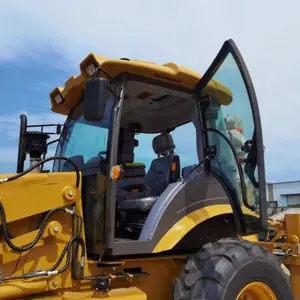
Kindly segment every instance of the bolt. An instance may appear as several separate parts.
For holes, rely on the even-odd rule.
[[[71,198],[73,196],[73,192],[72,191],[68,191],[68,194]]]
[[[52,283],[54,287],[57,287],[58,285],[58,281],[57,280],[53,280]]]
[[[54,227],[54,232],[57,232],[55,233],[59,232],[59,227],[57,226]]]

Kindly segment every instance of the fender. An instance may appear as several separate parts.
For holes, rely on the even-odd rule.
[[[231,214],[236,221],[236,216],[232,206],[232,199],[219,180],[213,174],[206,175],[200,167],[199,169],[193,172],[189,178],[183,181],[172,184],[165,190],[155,203],[145,223],[139,239],[139,241],[146,241],[151,243],[150,253],[156,253],[170,250],[189,232],[198,225],[217,216],[221,216]],[[245,214],[252,216],[256,216],[253,212],[243,206],[242,208]],[[238,226],[234,220],[236,227],[233,229],[237,232],[235,236],[239,233]],[[199,235],[203,234],[200,230]],[[188,250],[188,244],[185,249]]]
[[[171,250],[173,248],[186,236],[196,227],[204,223],[204,222],[217,216],[226,218],[225,217],[229,216],[233,217],[233,212],[230,204],[226,205],[214,205],[202,208],[195,211],[189,214],[176,223],[162,238],[158,243],[152,252],[155,253]],[[258,241],[257,235],[249,235],[251,236],[240,237],[250,241]],[[245,214],[254,215],[246,209],[245,208]]]

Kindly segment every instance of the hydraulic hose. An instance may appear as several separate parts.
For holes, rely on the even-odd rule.
[[[63,160],[67,161],[74,167],[76,174],[76,188],[79,188],[80,182],[80,172],[78,166],[70,159],[66,157],[62,156],[53,156],[55,157],[50,157],[43,160],[37,163],[33,166],[29,168],[21,173],[17,174],[13,176],[1,179],[0,180],[0,184],[7,182],[9,182],[17,179],[25,175],[33,170],[37,167],[44,164],[45,163],[54,160]]]
[[[81,273],[79,277],[82,277],[84,265],[85,255],[85,247],[83,239],[79,236],[73,236],[72,238],[64,248],[58,260],[50,270],[44,271],[29,273],[23,275],[3,278],[0,278],[0,282],[16,279],[23,279],[44,276],[49,276],[58,274],[63,273],[67,269],[71,262],[71,253],[72,245],[76,242],[81,247],[82,251],[80,267]],[[78,225],[76,234],[80,235],[81,230],[83,221],[81,216],[78,215],[73,211],[69,209],[61,207],[50,210],[45,216],[37,225],[35,229],[39,228],[39,231],[37,235],[34,240],[30,243],[21,247],[14,245],[10,240],[15,237],[7,231],[7,227],[6,216],[4,208],[0,201],[0,216],[2,223],[2,233],[5,240],[9,247],[13,250],[17,252],[23,252],[29,250],[35,246],[42,236],[47,224],[48,220],[53,213],[59,211],[63,211],[72,215],[80,220],[80,224],[76,224]],[[21,173],[15,175],[7,178],[0,179],[0,184],[1,184],[15,180],[25,175],[30,172],[37,167],[43,164],[52,160],[64,160],[69,162],[74,167],[76,174],[76,188],[79,188],[80,182],[80,173],[79,169],[75,163],[71,159],[61,156],[55,157],[50,157],[43,160],[31,167]],[[67,257],[65,265],[59,270],[56,269],[62,261],[67,252]],[[78,252],[76,256],[77,258]]]
[[[32,167],[29,168],[21,173],[18,174],[7,178],[0,179],[0,184],[1,184],[15,180],[25,175],[30,172],[38,166],[43,164],[52,160],[63,160],[67,161],[73,165],[76,173],[76,188],[78,188],[80,183],[80,175],[78,166],[70,159],[66,157],[61,156],[57,156],[55,157],[50,157],[39,162]],[[9,239],[13,239],[15,236],[10,233],[6,227],[6,232],[5,236]],[[3,215],[4,209],[1,203],[0,204],[0,210],[2,221],[3,219]],[[42,221],[40,221],[35,228],[35,230],[39,228],[40,228]]]
[[[58,260],[52,268],[45,272],[51,272],[55,271],[63,259],[66,253],[67,253],[67,257],[65,265],[59,270],[57,271],[58,273],[57,274],[64,273],[69,266],[71,261],[71,249],[72,245],[76,242],[80,245],[82,252],[81,257],[81,261],[84,262],[85,252],[85,247],[84,242],[82,238],[77,236],[74,236],[66,245],[63,250]],[[83,264],[84,263],[80,264],[83,265]]]
[[[23,252],[28,250],[34,247],[41,237],[45,229],[48,220],[53,213],[57,211],[63,211],[72,214],[74,212],[66,208],[61,207],[53,209],[47,213],[41,224],[39,231],[35,239],[30,243],[22,247],[19,247],[13,244],[7,230],[7,227],[6,216],[4,208],[1,202],[0,203],[0,215],[2,223],[2,232],[5,240],[9,247],[13,250],[17,252]]]
[[[84,242],[82,238],[78,236],[74,236],[66,245],[63,250],[60,256],[57,261],[49,271],[54,271],[60,264],[66,253],[67,252],[69,253],[68,256],[70,255],[71,247],[74,242],[79,242],[77,243],[81,246],[82,252],[82,256],[85,256],[85,251]]]
[[[69,266],[70,266],[71,260],[71,249],[72,245],[76,242],[80,245],[82,250],[81,261],[82,261],[81,265],[81,269],[83,269],[85,253],[84,242],[82,238],[80,237],[72,237],[72,239],[67,243],[62,252],[58,260],[53,267],[48,270],[44,271],[33,272],[17,276],[10,277],[0,278],[0,283],[4,281],[20,279],[25,279],[44,276],[50,276],[60,274],[66,271]],[[67,252],[67,257],[66,262],[62,268],[58,270],[56,270],[66,254]]]

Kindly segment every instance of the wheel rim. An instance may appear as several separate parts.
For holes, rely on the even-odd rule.
[[[243,288],[236,299],[237,300],[261,300],[259,299],[268,300],[277,300],[277,299],[274,293],[270,287],[265,284],[261,282],[252,282]]]

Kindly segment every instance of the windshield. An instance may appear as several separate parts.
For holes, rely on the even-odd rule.
[[[80,103],[71,113],[66,123],[60,139],[56,153],[56,156],[63,156],[69,158],[82,170],[88,169],[94,166],[99,166],[100,160],[107,160],[109,133],[111,122],[112,110],[114,102],[114,99],[108,99],[106,105],[104,119],[100,122],[89,122],[84,119],[83,112],[83,102]],[[61,161],[55,161],[53,169],[54,172],[65,171],[70,171],[74,170],[73,166],[67,162]]]

